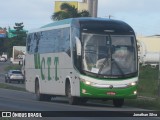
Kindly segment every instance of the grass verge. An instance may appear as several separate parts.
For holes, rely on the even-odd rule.
[[[158,76],[159,72],[158,71],[158,67],[154,68],[153,68],[150,66],[140,66],[139,78],[138,89],[138,96],[142,96],[142,98],[140,98],[129,100],[125,100],[125,104],[129,106],[141,108],[145,109],[156,110],[160,110],[160,97],[158,97]]]
[[[157,97],[158,95],[158,67],[154,68],[149,67],[151,66],[146,66],[142,67],[141,65],[139,75],[138,91],[138,92],[140,96],[153,97]]]
[[[26,91],[25,88],[18,87],[10,85],[4,83],[0,83],[0,88],[8,89],[21,91]]]
[[[5,68],[5,71],[12,70],[21,70],[22,66],[20,65],[16,65],[12,64],[8,66]]]
[[[125,100],[125,105],[128,106],[139,108],[151,110],[160,110],[160,98],[156,97],[158,98],[152,99],[144,99],[146,98],[142,99],[136,98],[138,99]]]

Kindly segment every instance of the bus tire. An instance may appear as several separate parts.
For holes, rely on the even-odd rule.
[[[51,96],[50,95],[42,94],[40,93],[39,84],[38,80],[36,80],[35,85],[35,90],[36,100],[41,101],[50,101],[51,100]]]
[[[41,93],[40,95],[39,83],[38,80],[36,80],[35,85],[35,90],[36,100],[41,101],[43,101],[44,97]]]
[[[124,99],[113,99],[113,105],[116,107],[122,107],[124,103]]]
[[[78,98],[74,96],[71,95],[71,87],[70,82],[67,82],[66,85],[66,94],[68,98],[68,101],[70,105],[74,105],[78,104]]]

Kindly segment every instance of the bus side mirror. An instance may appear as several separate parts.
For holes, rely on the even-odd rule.
[[[81,51],[82,47],[80,39],[77,37],[76,38],[76,46],[77,56],[81,56]]]

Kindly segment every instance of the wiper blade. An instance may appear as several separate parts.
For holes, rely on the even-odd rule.
[[[98,75],[99,76],[104,67],[106,63],[109,59],[109,57],[106,57],[103,63],[102,64],[102,65],[99,70]]]
[[[118,64],[113,58],[112,60],[112,64],[115,63],[115,64],[122,75],[125,76],[123,71]]]

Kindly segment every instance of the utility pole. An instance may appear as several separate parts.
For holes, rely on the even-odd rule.
[[[84,0],[82,1],[88,4],[88,10],[91,16],[93,17],[97,17],[98,5],[98,0]]]
[[[93,17],[93,0],[87,0],[88,8],[88,10],[91,16]]]
[[[83,3],[87,3],[87,0],[82,0]]]
[[[98,0],[93,0],[93,17],[97,17],[98,9]]]
[[[114,16],[110,15],[109,15],[109,19],[112,19],[110,18]]]

